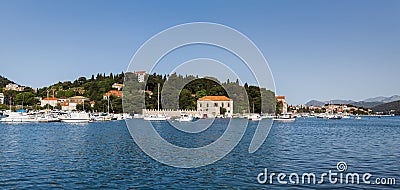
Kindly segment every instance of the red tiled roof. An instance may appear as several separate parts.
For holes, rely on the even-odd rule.
[[[58,100],[58,98],[45,98],[42,100]]]
[[[203,101],[208,101],[206,100],[211,101],[230,101],[231,99],[225,96],[205,96],[203,97],[198,99],[198,100]]]
[[[104,94],[104,96],[107,96],[108,97],[112,95],[119,97],[122,97],[123,95],[122,91],[114,90],[110,90],[110,91]]]
[[[145,74],[147,72],[145,71],[137,71],[133,73],[137,74]]]
[[[276,99],[285,99],[285,96],[276,96]]]

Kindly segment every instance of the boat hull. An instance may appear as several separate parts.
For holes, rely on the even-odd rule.
[[[61,119],[61,122],[70,123],[88,123],[89,121],[89,119]]]
[[[294,122],[295,120],[295,118],[287,118],[289,119],[283,118],[277,118],[273,119],[273,121],[280,122]]]

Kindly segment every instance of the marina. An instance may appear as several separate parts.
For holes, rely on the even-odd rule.
[[[179,189],[183,186],[235,188],[239,186],[250,188],[265,188],[266,184],[257,184],[257,174],[267,167],[269,171],[305,171],[321,173],[331,169],[336,171],[336,164],[339,159],[351,164],[350,169],[359,172],[370,172],[377,176],[388,176],[400,178],[399,162],[400,156],[397,139],[400,132],[400,117],[365,117],[358,121],[352,119],[332,120],[310,117],[296,119],[293,123],[274,122],[266,141],[254,154],[247,154],[248,147],[259,122],[248,122],[247,131],[238,146],[223,159],[213,164],[204,167],[189,169],[174,168],[155,161],[144,154],[140,148],[134,143],[124,121],[113,120],[109,122],[77,123],[65,123],[61,122],[53,123],[0,123],[0,132],[1,156],[0,185],[6,189],[20,189],[34,186],[44,188],[58,187],[67,189],[76,188],[82,189],[95,188],[145,189],[149,188],[164,189]],[[224,132],[229,119],[215,119],[214,124],[207,130],[198,134],[185,134],[175,129],[166,122],[157,122],[155,128],[165,138],[172,143],[192,147],[204,146],[215,140]],[[332,189],[344,186],[327,183],[320,184],[320,188]],[[268,184],[268,189],[281,189],[289,186]],[[369,188],[368,184],[360,184],[356,188]],[[305,184],[301,187],[315,188],[315,185]],[[372,155],[375,162],[370,162]],[[158,171],[157,178],[153,177]],[[223,174],[224,178],[217,177]]]

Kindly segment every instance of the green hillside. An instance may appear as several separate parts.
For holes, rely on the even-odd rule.
[[[396,101],[383,104],[374,107],[371,109],[375,112],[384,112],[386,114],[391,114],[393,113],[397,115],[400,115],[400,100],[398,101]]]
[[[10,83],[14,83],[15,82],[11,81],[8,79],[2,76],[0,76],[0,88],[2,88],[6,86],[6,85]]]

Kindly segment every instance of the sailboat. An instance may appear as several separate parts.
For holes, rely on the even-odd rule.
[[[159,109],[160,102],[160,98],[159,93],[160,89],[160,85],[158,82],[158,89],[157,94],[158,98],[157,105],[158,106],[157,109],[157,113],[155,116],[154,114],[150,115],[148,114],[144,116],[144,120],[151,121],[165,121],[169,119],[169,117],[164,114],[160,114],[159,112],[160,108]]]
[[[249,121],[261,121],[262,119],[262,117],[258,114],[256,114],[254,110],[255,110],[254,107],[254,102],[253,104],[253,114],[249,115],[248,118]]]

